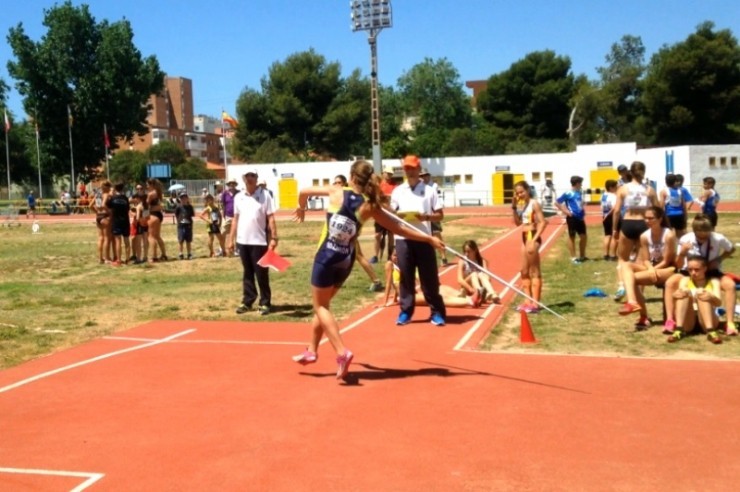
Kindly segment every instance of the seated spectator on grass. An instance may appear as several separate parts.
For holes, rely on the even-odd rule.
[[[722,301],[720,297],[720,283],[718,278],[708,278],[708,262],[703,256],[690,256],[687,261],[687,269],[689,276],[680,279],[678,290],[672,295],[676,302],[675,311],[677,325],[675,331],[666,339],[670,343],[677,342],[695,330],[697,326],[706,334],[709,341],[715,344],[722,344],[722,339],[718,330],[719,322],[715,308],[721,305]]]
[[[621,271],[627,298],[627,302],[619,310],[619,315],[626,315],[636,312],[640,312],[640,317],[636,325],[637,329],[644,329],[650,326],[651,322],[648,316],[645,300],[641,290],[636,286],[653,285],[663,285],[675,272],[675,265],[677,241],[675,234],[666,220],[662,207],[652,206],[646,210],[644,217],[649,229],[640,235],[640,245],[637,261],[630,263],[625,263]]]
[[[472,296],[474,306],[480,306],[484,301],[499,303],[500,298],[491,284],[489,275],[480,270],[475,268],[475,264],[487,269],[488,265],[487,261],[483,259],[478,248],[477,243],[473,240],[467,240],[463,245],[463,253],[469,261],[461,260],[458,263],[458,270],[457,279],[463,293],[467,296]]]
[[[665,282],[664,297],[666,312],[666,318],[664,326],[664,334],[671,334],[677,325],[674,316],[674,294],[678,288],[681,278],[689,275],[687,268],[687,258],[694,256],[700,256],[706,259],[708,263],[707,277],[720,279],[720,284],[723,294],[724,308],[729,315],[735,311],[736,292],[734,279],[721,271],[721,264],[724,259],[732,255],[735,250],[733,243],[720,233],[714,232],[711,220],[703,214],[697,214],[692,221],[692,233],[687,233],[678,240],[678,254],[676,262],[679,273],[672,276]],[[725,330],[728,335],[737,335],[738,331],[731,316],[728,316]]]

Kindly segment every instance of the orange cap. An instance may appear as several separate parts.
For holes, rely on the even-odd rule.
[[[403,160],[403,167],[419,168],[421,163],[419,157],[415,155],[407,155]]]

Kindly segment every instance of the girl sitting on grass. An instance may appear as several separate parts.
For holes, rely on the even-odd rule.
[[[720,296],[720,281],[716,278],[706,278],[708,264],[706,258],[699,256],[691,256],[688,260],[687,269],[690,276],[681,278],[678,290],[672,295],[675,300],[676,330],[667,339],[668,344],[679,341],[695,329],[697,322],[702,331],[707,334],[707,339],[714,344],[722,344],[722,339],[718,331],[719,320],[714,309],[722,304]]]
[[[492,286],[488,275],[474,266],[477,265],[487,269],[488,265],[487,260],[483,259],[478,248],[477,243],[473,240],[466,240],[463,245],[463,252],[468,261],[462,260],[458,262],[458,272],[457,279],[463,293],[472,297],[473,303],[476,307],[481,305],[485,301],[496,303],[500,302],[499,296]]]

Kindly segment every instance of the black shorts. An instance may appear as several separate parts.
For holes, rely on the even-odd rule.
[[[328,265],[314,261],[311,277],[311,285],[319,288],[334,287],[338,288],[342,286],[351,273],[354,261],[354,257],[343,260],[339,263]]]
[[[716,211],[711,211],[713,212],[706,212],[705,215],[709,218],[713,228],[716,228],[718,221],[718,216]]]
[[[566,216],[566,221],[568,228],[568,233],[569,237],[573,238],[577,234],[581,236],[586,236],[586,229],[585,220],[581,218],[571,217],[573,216]]]
[[[438,232],[442,233],[443,229],[441,222],[436,222],[432,221],[434,222],[430,222],[431,226],[431,232],[433,233]]]
[[[136,234],[139,235],[140,235],[148,233],[148,226],[144,226],[140,224],[142,223],[138,223],[136,226]]]
[[[613,214],[609,214],[603,221],[603,226],[604,234],[605,236],[609,236],[613,235],[614,228],[613,225],[613,220],[614,216]]]
[[[112,226],[112,235],[115,236],[130,237],[130,223],[127,221],[119,220],[117,221],[113,221]]]
[[[192,224],[178,224],[178,242],[192,242],[193,234],[193,229]]]
[[[208,233],[211,234],[220,234],[220,227],[218,223],[212,223],[208,225]]]
[[[639,240],[640,235],[648,229],[648,225],[644,219],[623,219],[621,225],[621,233],[630,240],[635,241]]]
[[[682,214],[680,215],[675,215],[667,216],[668,221],[671,228],[677,230],[685,230],[687,225],[686,214]]]

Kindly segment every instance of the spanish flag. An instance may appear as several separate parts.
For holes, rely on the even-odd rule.
[[[222,111],[222,122],[227,123],[233,128],[234,128],[238,127],[238,123],[237,120],[224,111]]]

